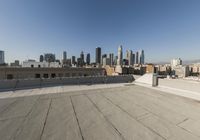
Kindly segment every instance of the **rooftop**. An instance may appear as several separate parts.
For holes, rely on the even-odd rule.
[[[89,87],[83,86],[70,87],[64,86],[36,89],[23,90],[0,93],[0,138],[4,140],[8,140],[12,139],[17,140],[66,140],[134,140],[200,140],[200,102],[198,101],[145,87],[132,84],[112,84],[110,85],[88,86]]]

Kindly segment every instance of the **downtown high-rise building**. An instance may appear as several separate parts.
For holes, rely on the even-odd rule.
[[[83,63],[84,63],[84,53],[85,52],[81,51],[80,58],[81,58]]]
[[[129,67],[130,66],[133,65],[133,54],[132,50],[127,50],[126,53],[126,59],[128,62]]]
[[[114,59],[114,65],[117,65],[118,56],[115,56]]]
[[[0,49],[0,64],[4,64],[5,62],[4,51],[1,51]]]
[[[72,59],[72,65],[75,65],[76,63],[76,57],[74,56],[73,55],[71,61]]]
[[[95,55],[96,59],[96,64],[101,64],[101,49],[102,48],[98,47],[96,49],[96,57]]]
[[[144,64],[145,63],[145,59],[144,50],[141,50],[139,53],[139,64]]]
[[[123,55],[123,49],[121,44],[118,49],[118,54],[117,65],[122,65]]]
[[[135,53],[132,54],[133,66],[136,62],[135,61]]]
[[[138,50],[135,54],[135,64],[139,64],[139,53]]]
[[[86,57],[86,64],[89,65],[90,65],[90,53],[88,53]]]
[[[67,60],[67,52],[65,51],[63,51],[63,60]]]
[[[114,55],[115,54],[111,53],[109,54],[110,64],[112,67],[114,64]]]

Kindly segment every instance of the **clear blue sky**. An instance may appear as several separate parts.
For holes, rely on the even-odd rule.
[[[68,53],[68,56],[74,55],[78,56],[82,50],[86,53],[89,52],[94,59],[96,47],[102,47],[103,54],[113,52],[117,55],[117,48],[121,43],[124,47],[124,53],[126,49],[132,49],[133,51],[145,49],[146,61],[151,62],[168,61],[172,58],[176,57],[180,57],[183,59],[200,59],[200,0],[113,0],[0,0],[0,50],[4,50],[7,63],[16,59],[23,60],[28,58],[38,59],[40,54],[47,52],[55,53],[58,58],[61,58],[62,53],[65,49]]]

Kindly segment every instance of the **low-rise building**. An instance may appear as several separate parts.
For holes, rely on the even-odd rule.
[[[190,75],[189,66],[176,66],[178,67],[174,67],[172,72],[174,72],[172,73],[180,78],[183,78],[189,76]]]
[[[105,73],[105,69],[101,68],[35,68],[21,68],[3,67],[5,68],[0,68],[0,80],[11,79],[25,79],[42,78],[54,78],[58,77],[60,78],[65,77],[69,77],[86,76],[97,76],[104,75]]]
[[[22,65],[22,67],[37,68],[46,68],[51,67],[56,68],[61,67],[59,63],[60,62],[49,62],[43,61],[43,62],[29,61],[24,61]]]

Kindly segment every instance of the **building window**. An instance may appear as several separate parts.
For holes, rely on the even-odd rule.
[[[40,66],[42,65],[38,65],[38,68],[42,67]]]
[[[79,73],[79,76],[82,76],[82,73]]]
[[[40,74],[35,74],[35,78],[40,78]]]
[[[70,75],[71,74],[67,73],[66,72],[65,77],[70,77]]]
[[[76,73],[72,73],[72,77],[75,77],[76,75]]]
[[[35,65],[31,65],[31,68],[35,67],[33,66]]]
[[[11,74],[7,74],[7,79],[9,80],[13,79],[13,75]]]
[[[63,77],[63,74],[61,73],[58,74],[59,77]]]
[[[48,74],[44,74],[43,77],[45,78],[49,78],[49,75]]]
[[[57,76],[55,75],[57,74],[53,73],[51,74],[51,78],[55,78]]]

